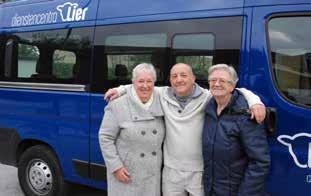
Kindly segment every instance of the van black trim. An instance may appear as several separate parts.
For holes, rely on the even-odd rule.
[[[87,91],[87,85],[80,85],[66,84],[62,84],[44,83],[35,83],[17,82],[6,82],[0,81],[0,87],[9,88],[16,88],[29,89],[48,90],[67,91],[72,91],[83,92]]]
[[[91,163],[89,164],[88,162],[81,160],[74,159],[72,160],[76,173],[82,177],[86,178],[90,178],[94,180],[101,181],[106,181],[106,174],[107,170],[105,165],[95,163]]]
[[[1,163],[6,165],[17,166],[17,158],[16,154],[18,145],[20,142],[20,138],[18,134],[16,129],[12,128],[0,128],[0,161]]]
[[[92,179],[102,181],[106,181],[107,177],[107,170],[106,166],[102,164],[92,163],[90,165],[91,177]]]

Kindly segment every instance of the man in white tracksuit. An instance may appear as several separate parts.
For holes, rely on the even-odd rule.
[[[202,180],[203,168],[202,145],[201,139],[204,121],[204,110],[207,103],[212,96],[209,90],[202,88],[195,83],[195,77],[190,66],[182,63],[178,63],[172,67],[170,74],[171,87],[158,87],[154,89],[159,91],[161,102],[165,116],[166,134],[164,145],[164,167],[162,175],[162,188],[163,196],[204,196]],[[260,122],[265,118],[265,108],[258,96],[245,89],[239,89],[246,98],[257,121]],[[122,95],[130,85],[125,86],[121,86],[117,89],[112,89],[107,92],[105,97]]]

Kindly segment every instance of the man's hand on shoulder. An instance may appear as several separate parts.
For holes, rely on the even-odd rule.
[[[119,97],[120,96],[118,91],[117,88],[113,88],[111,89],[107,89],[109,90],[105,93],[104,98],[107,102],[111,101]]]
[[[266,109],[265,105],[261,104],[257,104],[253,105],[250,109],[251,109],[251,119],[254,119],[255,118],[257,122],[258,123],[262,123],[264,120],[266,116]]]

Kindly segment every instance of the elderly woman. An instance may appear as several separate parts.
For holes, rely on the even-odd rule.
[[[105,114],[100,127],[99,136],[100,145],[107,168],[108,196],[160,196],[160,192],[162,156],[161,148],[165,133],[163,116],[163,112],[160,104],[159,97],[154,90],[154,84],[156,80],[156,73],[153,65],[144,63],[138,65],[133,69],[132,78],[133,86],[127,90],[126,95],[110,102],[105,109]]]
[[[205,195],[212,196],[260,196],[265,195],[265,180],[269,172],[270,158],[266,136],[263,126],[251,120],[247,112],[248,105],[245,99],[240,92],[234,89],[238,80],[237,75],[233,67],[223,64],[219,64],[211,67],[210,66],[208,80],[213,97],[206,107],[205,112],[205,121],[202,140],[203,146],[204,170],[204,187]]]

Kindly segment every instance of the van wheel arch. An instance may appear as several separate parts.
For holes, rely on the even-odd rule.
[[[60,165],[57,157],[55,153],[51,148],[46,145],[42,144],[38,144],[30,147],[23,151],[20,156],[18,162],[18,177],[20,185],[25,195],[30,196],[62,196],[66,194],[66,188],[67,184],[64,179],[62,169]]]

